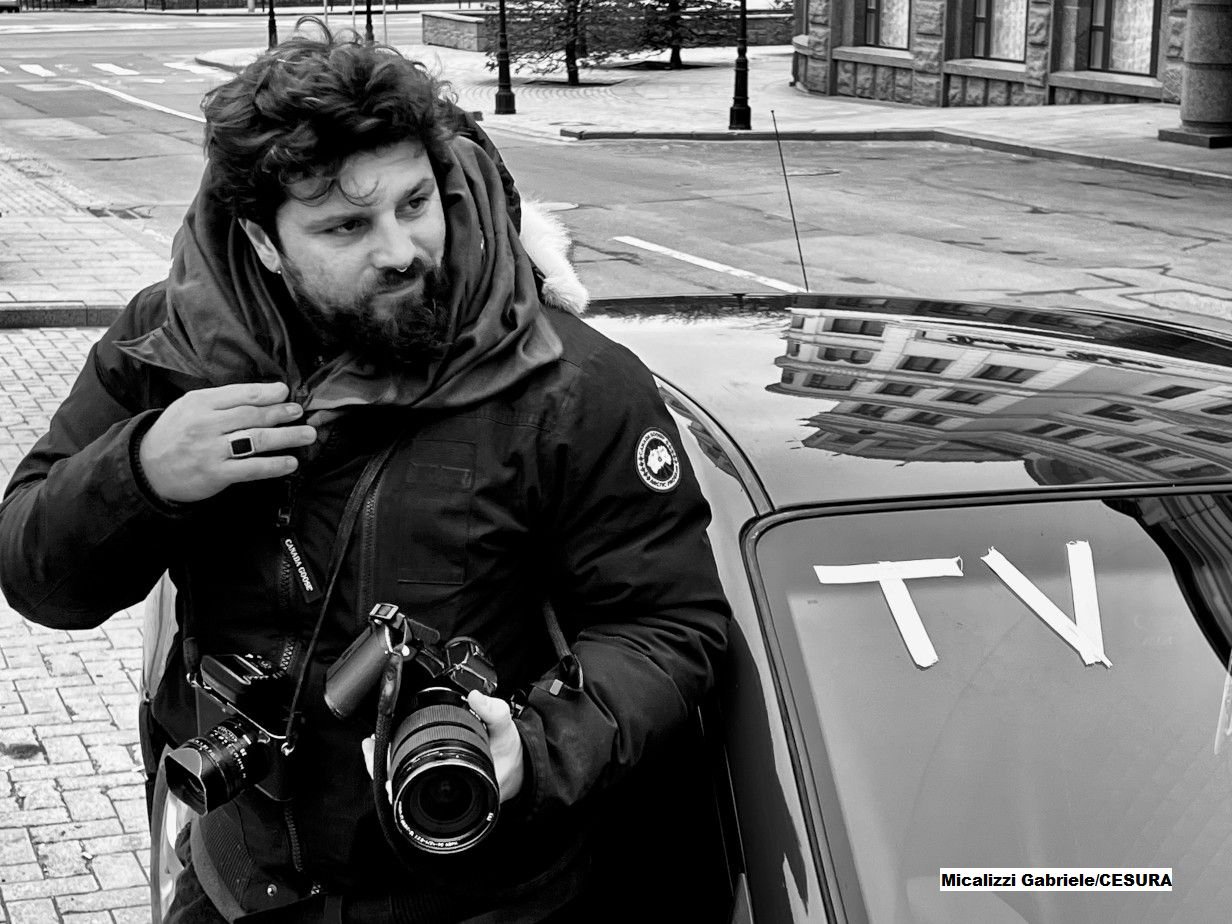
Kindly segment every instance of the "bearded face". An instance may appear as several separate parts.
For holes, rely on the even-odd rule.
[[[422,143],[409,141],[349,157],[323,195],[321,179],[306,179],[292,184],[275,217],[277,243],[250,220],[242,224],[265,267],[279,274],[304,317],[331,351],[352,350],[377,366],[393,367],[420,364],[440,356],[448,344],[452,321],[449,316],[448,282],[443,271],[446,230],[444,212],[432,165]]]
[[[303,317],[315,331],[328,351],[339,352],[349,349],[379,368],[393,369],[424,364],[440,357],[449,344],[451,323],[448,280],[443,267],[430,265],[417,257],[404,273],[394,269],[383,270],[351,297],[334,295],[330,290],[312,285],[299,268],[284,256],[283,277]]]

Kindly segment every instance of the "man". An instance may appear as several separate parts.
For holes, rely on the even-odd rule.
[[[586,825],[637,763],[658,753],[686,723],[713,679],[728,616],[705,535],[709,514],[651,378],[633,356],[541,297],[542,281],[518,239],[501,170],[481,147],[449,131],[450,108],[425,70],[390,51],[325,36],[295,37],[206,97],[208,176],[177,240],[171,278],[139,293],[98,344],[46,434],[17,469],[0,512],[0,578],[9,603],[35,622],[59,628],[89,628],[144,597],[168,568],[177,589],[178,640],[153,705],[153,730],[177,744],[202,733],[186,674],[201,682],[203,663],[228,654],[258,654],[287,685],[286,793],[252,780],[192,823],[172,921],[563,921],[586,876]],[[464,635],[479,641],[500,675],[494,695],[468,694],[492,755],[502,805],[491,835],[468,851],[433,857],[383,832],[390,808],[375,797],[362,750],[377,723],[374,691],[350,717],[339,719],[325,703],[326,671],[368,626],[366,616],[377,603],[392,603],[445,639]],[[383,681],[381,703],[407,707]]]

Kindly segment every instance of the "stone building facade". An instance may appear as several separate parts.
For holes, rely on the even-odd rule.
[[[1081,103],[1178,102],[1181,98],[1187,0],[797,0],[793,63],[793,81],[810,92],[937,106],[1028,105]]]

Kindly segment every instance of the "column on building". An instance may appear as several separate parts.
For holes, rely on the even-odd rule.
[[[1232,146],[1232,0],[1189,0],[1184,42],[1184,58],[1181,97],[1181,125],[1179,129],[1166,129],[1159,132],[1159,139],[1213,148]]]

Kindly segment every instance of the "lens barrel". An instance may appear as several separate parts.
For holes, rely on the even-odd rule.
[[[399,726],[392,739],[391,752],[393,810],[395,821],[402,834],[417,847],[434,855],[462,852],[480,842],[494,827],[499,807],[499,789],[483,723],[471,712],[458,692],[443,688],[433,688],[417,694],[415,708]]]
[[[199,814],[203,814],[232,799],[249,786],[262,780],[272,767],[272,744],[262,736],[259,728],[242,717],[235,714],[198,737],[190,740],[167,755],[165,765],[168,788],[182,801]]]

